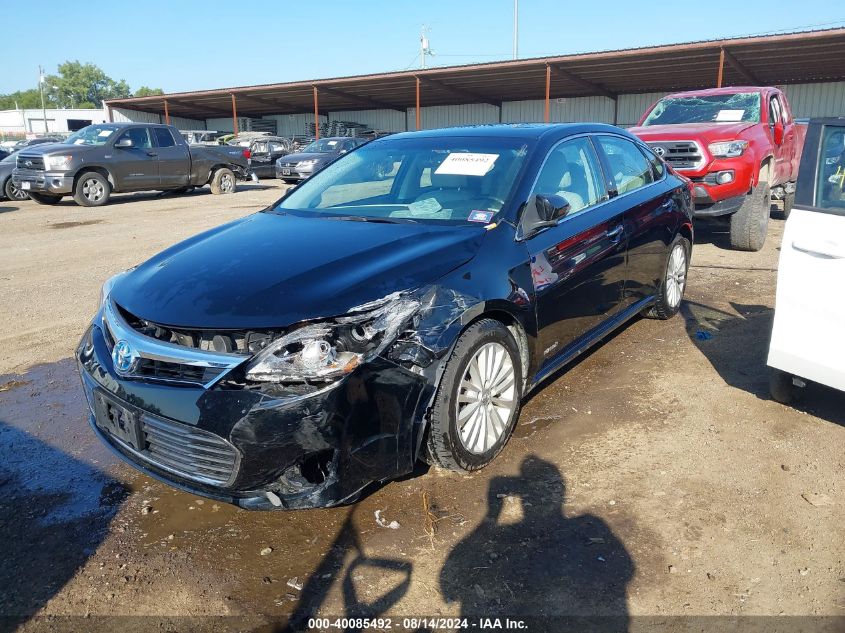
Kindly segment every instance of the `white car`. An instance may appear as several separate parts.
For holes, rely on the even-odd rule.
[[[794,398],[796,391],[810,381],[845,391],[845,278],[845,119],[820,119],[810,121],[802,157],[794,206],[787,219],[779,258],[775,315],[767,364],[772,368],[770,383],[772,398],[786,404]]]

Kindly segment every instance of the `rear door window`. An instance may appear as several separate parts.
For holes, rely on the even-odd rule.
[[[159,147],[163,148],[175,146],[176,143],[169,129],[167,128],[154,128],[157,141]]]

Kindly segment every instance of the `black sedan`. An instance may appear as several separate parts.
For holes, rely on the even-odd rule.
[[[263,211],[196,236],[109,280],[103,288],[101,307],[80,343],[76,354],[96,434],[119,455],[147,473],[193,493],[255,509],[330,506],[355,499],[367,484],[411,473],[417,459],[466,473],[484,467],[500,452],[516,424],[522,399],[559,369],[638,314],[667,320],[681,307],[693,241],[691,184],[667,167],[645,144],[619,128],[598,124],[474,127],[400,134],[375,141],[344,156]]]
[[[342,155],[368,142],[364,139],[344,137],[332,137],[314,141],[305,147],[299,152],[283,156],[275,161],[275,171],[276,177],[288,183],[292,183],[308,178]]]
[[[15,201],[21,201],[29,198],[28,194],[16,186],[12,180],[12,173],[16,166],[16,154],[13,153],[0,160],[0,198],[4,198]]]
[[[251,155],[250,160],[250,167],[254,174],[260,178],[271,178],[276,177],[276,161],[280,158],[290,154],[293,150],[293,140],[284,137],[268,136],[254,139],[249,145]]]

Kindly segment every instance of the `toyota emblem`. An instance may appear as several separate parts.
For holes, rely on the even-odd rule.
[[[655,153],[659,156],[662,157],[665,155],[666,151],[665,147],[659,146],[655,146],[654,149]]]
[[[112,351],[112,359],[115,370],[120,374],[130,374],[137,366],[139,355],[126,340],[120,340],[115,345]]]
[[[24,163],[25,166],[28,167],[32,167],[33,164],[31,160],[26,160]]]

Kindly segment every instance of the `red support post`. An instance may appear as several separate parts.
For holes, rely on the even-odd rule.
[[[315,139],[319,141],[320,135],[319,107],[318,100],[318,90],[316,85],[314,85],[313,88],[314,113],[315,119]]]
[[[168,102],[165,98],[163,102],[164,106],[165,124],[170,125],[170,118],[169,113]]]
[[[544,114],[544,122],[549,124],[550,120],[550,96],[551,74],[551,66],[548,64],[546,64],[546,76],[545,91]]]
[[[238,119],[237,112],[236,97],[234,93],[231,93],[232,105],[233,127],[233,131],[236,136],[239,132],[238,125]]]
[[[725,56],[725,52],[724,48],[720,48],[720,55],[718,72],[717,81],[717,88],[721,88],[723,81],[723,75]]]
[[[416,81],[416,94],[415,117],[415,127],[418,132],[421,128],[421,108],[420,103],[421,99],[420,88],[420,81],[419,77],[415,77]]]

